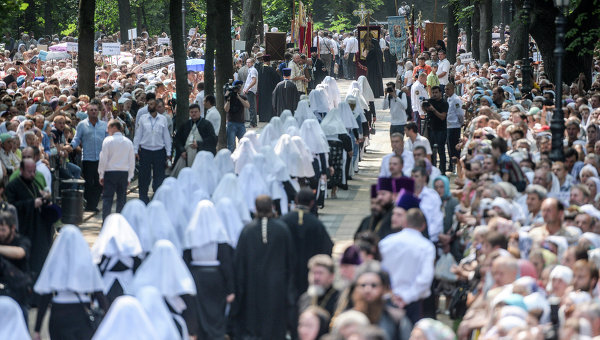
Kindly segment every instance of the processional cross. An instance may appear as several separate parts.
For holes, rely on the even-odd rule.
[[[368,24],[365,20],[374,12],[370,9],[366,9],[365,5],[364,3],[360,3],[359,8],[359,10],[355,10],[353,11],[353,15],[360,17],[360,21],[359,25],[363,26],[367,26]]]

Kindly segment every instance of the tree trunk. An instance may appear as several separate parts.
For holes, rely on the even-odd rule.
[[[169,8],[170,28],[175,65],[176,87],[177,102],[175,120],[175,128],[182,126],[189,119],[189,90],[187,78],[187,70],[186,61],[187,57],[186,53],[185,42],[182,35],[182,29],[183,25],[182,20],[182,5],[181,1],[173,0],[169,2]]]
[[[215,89],[214,56],[217,39],[217,19],[219,14],[216,9],[218,0],[206,0],[206,6],[207,10],[206,15],[207,20],[206,25],[206,34],[205,57],[204,82],[205,88],[205,96],[209,94],[215,95]]]
[[[218,149],[226,147],[226,115],[223,108],[224,104],[224,98],[223,87],[229,80],[233,78],[233,64],[231,52],[232,50],[232,41],[230,32],[231,24],[230,14],[231,0],[216,0],[216,10],[218,14],[217,18],[216,53],[216,71],[215,75],[216,81],[215,89],[217,108],[221,115],[221,124],[218,139]]]
[[[78,55],[78,91],[79,95],[87,95],[92,99],[95,95],[95,74],[94,51],[94,16],[96,4],[95,0],[80,0],[79,5],[79,20]]]
[[[471,40],[472,34],[472,30],[471,21],[465,23],[466,42],[464,42],[465,44],[466,51],[469,52],[472,50]],[[470,0],[463,0],[463,6],[467,8],[470,4]]]
[[[510,28],[509,48],[507,53],[506,58],[507,63],[514,63],[515,60],[521,59],[525,52],[523,50],[523,30],[527,29],[521,19],[522,15],[522,0],[514,0],[514,5],[517,10],[515,18],[518,18],[512,21]]]
[[[53,30],[54,22],[53,24],[52,18],[53,2],[51,1],[45,1],[44,8],[44,20],[45,18],[44,27],[44,33],[47,35],[51,35],[54,33]]]
[[[456,62],[456,55],[458,40],[458,24],[456,20],[456,11],[457,7],[455,2],[448,2],[448,15],[447,30],[448,34],[447,47],[447,57],[450,63],[453,64]]]
[[[136,8],[136,26],[138,35],[141,35],[143,23],[143,18],[141,4],[140,2]]]
[[[480,41],[480,7],[479,0],[474,0],[473,3],[474,7],[473,11],[473,15],[471,19],[472,32],[471,39],[471,48],[472,56],[475,60],[479,61],[480,57],[480,51],[479,47]]]
[[[487,62],[491,61],[489,56],[491,55],[492,41],[493,18],[492,9],[492,0],[481,0],[480,7],[480,30],[479,34],[480,40],[479,46],[480,50],[479,57],[481,63]]]
[[[131,11],[130,4],[129,0],[118,0],[119,12],[119,20],[121,40],[121,44],[125,43],[129,40],[128,35],[128,31],[131,27]]]
[[[246,52],[250,53],[256,41],[256,37],[258,25],[260,18],[261,0],[243,0],[243,23],[240,34],[241,40],[246,42]],[[231,28],[227,28],[227,32],[229,32]]]

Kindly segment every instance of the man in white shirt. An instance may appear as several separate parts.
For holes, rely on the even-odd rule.
[[[406,107],[407,109],[407,98],[405,93],[399,90],[396,90],[394,82],[388,82],[386,85],[386,91],[385,96],[383,102],[383,110],[390,109],[391,122],[390,131],[390,135],[397,132],[404,134],[404,130],[407,120]]]
[[[441,92],[444,93],[445,86],[449,83],[450,63],[446,58],[446,50],[441,49],[437,52],[438,58],[438,69],[436,74],[439,80]]]
[[[418,128],[415,122],[411,122],[413,121],[407,123],[405,130],[406,132],[406,137],[404,141],[404,149],[409,151],[414,152],[415,147],[419,146],[423,146],[426,151],[427,157],[429,160],[431,159],[432,151],[429,140],[418,133]]]
[[[348,79],[352,80],[356,80],[355,67],[355,54],[358,53],[358,41],[354,35],[354,33],[349,33],[347,40],[346,38],[345,53],[347,55],[348,71]]]
[[[107,132],[109,136],[104,139],[100,156],[98,170],[100,183],[103,187],[103,197],[102,216],[103,220],[111,213],[114,194],[117,194],[116,212],[120,214],[126,202],[127,188],[134,174],[135,164],[135,156],[133,144],[130,140],[122,135],[123,126],[118,120],[112,119],[108,124]]]
[[[204,98],[203,108],[204,107],[206,111],[205,119],[209,121],[213,127],[216,135],[217,137],[220,129],[221,120],[221,116],[219,112],[216,108],[216,100],[213,95],[209,95]]]
[[[427,221],[427,234],[429,239],[434,243],[438,241],[438,236],[443,230],[443,214],[440,213],[442,202],[440,196],[435,190],[427,186],[429,179],[426,169],[422,167],[415,167],[412,171],[412,177],[415,182],[415,190],[414,195],[421,199],[420,208],[425,216]]]
[[[333,54],[333,49],[331,41],[327,38],[325,33],[319,31],[319,41],[318,39],[319,47],[318,45],[320,58],[323,62],[327,71],[327,75],[331,74],[332,66]]]
[[[44,177],[46,183],[46,187],[45,190],[47,190],[50,194],[52,191],[52,175],[50,170],[48,166],[42,161],[41,156],[41,152],[39,148],[33,148],[33,157],[36,163],[36,171],[41,173]]]
[[[421,233],[428,227],[425,217],[418,207],[419,201],[406,191],[398,200],[398,204],[394,209],[392,217],[392,229],[403,229],[399,232],[389,235],[379,242],[379,248],[382,259],[382,267],[389,273],[394,300],[399,307],[404,309],[408,318],[414,325],[422,316],[422,300],[432,295],[430,289],[434,275],[435,247],[431,241],[424,237]]]
[[[136,131],[133,143],[136,157],[139,161],[139,193],[140,199],[146,203],[149,203],[148,190],[151,180],[154,193],[162,183],[165,177],[166,164],[167,160],[171,161],[172,141],[169,131],[167,119],[156,111],[156,101],[154,93],[147,93],[146,98],[149,113],[140,118],[138,129]]]
[[[254,65],[255,62],[253,58],[248,58],[246,62],[248,69],[248,75],[244,84],[243,92],[246,96],[248,101],[250,104],[249,110],[250,120],[250,127],[256,127],[257,125],[256,99],[256,95],[258,86],[258,73]],[[257,57],[262,55],[259,53]]]
[[[418,121],[419,118],[423,120],[426,116],[426,114],[422,107],[423,100],[429,99],[428,93],[426,89],[427,73],[422,71],[418,76],[417,81],[412,85],[411,90],[411,102],[413,113],[415,114],[414,121]]]
[[[391,156],[395,154],[401,156],[403,160],[403,166],[402,171],[406,177],[410,177],[411,171],[414,165],[414,159],[411,151],[405,150],[404,149],[403,134],[396,132],[390,137],[391,141],[391,145],[393,153],[387,155],[383,157],[381,166],[380,171],[379,177],[391,177],[391,173],[389,168],[389,164]]]
[[[461,128],[464,123],[464,113],[462,100],[455,92],[455,85],[452,83],[448,83],[445,88],[445,92],[449,108],[448,109],[447,117],[448,145],[448,151],[450,159],[450,170],[453,171],[455,162],[460,156],[460,151],[455,148],[457,146],[460,140]]]
[[[199,105],[201,109],[201,114],[203,117],[204,113],[204,105],[203,107],[205,93],[204,92],[204,84],[205,83],[201,82],[197,84],[197,88],[198,94],[197,94],[195,99],[195,103]]]

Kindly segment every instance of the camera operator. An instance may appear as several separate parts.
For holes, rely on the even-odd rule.
[[[447,101],[443,100],[441,90],[439,86],[433,86],[431,90],[432,97],[428,100],[422,102],[422,108],[427,114],[429,134],[428,136],[432,149],[434,149],[434,145],[437,145],[437,151],[440,162],[439,169],[446,170],[446,161],[445,148],[447,137],[447,124],[446,119],[449,106]],[[434,157],[432,166],[436,166],[436,161]]]
[[[31,288],[32,282],[27,261],[31,244],[28,238],[18,234],[17,229],[17,222],[16,209],[3,201],[0,205],[0,295],[10,296],[19,303],[25,315],[28,307],[28,300],[31,295]]]
[[[244,123],[245,122],[244,111],[245,109],[250,107],[250,104],[245,96],[239,93],[243,82],[238,80],[233,83],[233,85],[225,85],[225,100],[224,109],[226,113],[227,125],[226,124],[227,143],[227,147],[232,153],[235,149],[236,145],[236,136],[238,140],[242,138],[246,131]]]
[[[398,132],[404,135],[404,128],[406,124],[407,120],[406,107],[407,109],[407,97],[405,93],[399,90],[396,90],[394,82],[389,82],[386,84],[385,97],[383,101],[383,110],[390,109],[391,122],[390,131],[390,137],[393,133]]]

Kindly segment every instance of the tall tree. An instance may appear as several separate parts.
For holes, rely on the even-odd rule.
[[[177,127],[181,126],[189,119],[189,90],[187,78],[186,52],[185,43],[182,30],[183,25],[182,10],[182,1],[172,0],[169,3],[169,8],[170,28],[175,66],[177,104],[176,108],[175,125]]]
[[[523,50],[523,40],[524,34],[523,30],[528,29],[522,19],[523,11],[523,0],[514,0],[514,5],[517,11],[514,19],[510,25],[510,29],[509,48],[506,56],[506,60],[508,63],[512,63],[516,60],[522,59],[525,53]]]
[[[457,12],[457,1],[449,1],[447,8],[448,8],[448,15],[447,30],[448,34],[447,47],[447,57],[450,63],[452,64],[456,62],[456,55],[458,40],[458,23],[456,18]]]
[[[479,58],[482,63],[490,61],[489,55],[491,55],[492,41],[493,18],[492,9],[492,0],[480,0],[480,15],[479,50],[480,48]]]
[[[47,35],[51,35],[56,32],[53,32],[54,27],[52,15],[53,7],[53,2],[51,1],[45,1],[44,6],[44,33]]]
[[[120,29],[121,43],[125,43],[129,40],[128,37],[128,31],[131,27],[131,15],[130,0],[118,0],[119,14],[119,23]]]
[[[469,14],[471,15],[462,22],[462,23],[465,27],[466,38],[465,45],[466,51],[472,51],[471,39],[472,35],[472,31],[471,20],[472,14]],[[464,8],[471,8],[471,12],[472,11],[471,4],[470,0],[462,0],[462,4]]]
[[[471,38],[471,47],[472,57],[476,60],[480,60],[480,0],[472,0],[473,8],[473,14],[471,20],[471,29],[472,33]]]
[[[95,0],[79,0],[79,20],[78,57],[78,89],[79,95],[87,95],[92,99],[95,95],[95,74],[94,51],[94,16],[96,4]]]
[[[243,0],[243,24],[241,28],[240,36],[242,41],[246,41],[246,50],[249,54],[256,41],[256,38],[258,26],[261,16],[260,12],[261,8],[261,0]],[[231,31],[228,27],[227,32]]]
[[[205,96],[209,94],[215,95],[215,89],[214,56],[217,39],[217,19],[219,15],[217,11],[217,4],[218,0],[206,0],[207,15],[206,16],[207,23],[206,24],[206,34],[205,57],[204,82],[205,88]]]
[[[231,26],[230,12],[231,6],[231,0],[218,0],[216,8],[218,14],[217,19],[216,59],[216,72],[215,76],[216,80],[215,90],[217,107],[221,115],[221,125],[219,133],[218,149],[226,147],[226,115],[223,108],[224,104],[224,96],[223,87],[229,80],[233,78],[233,62],[231,54],[232,49]]]

